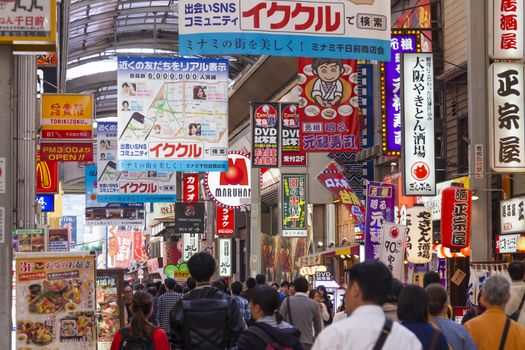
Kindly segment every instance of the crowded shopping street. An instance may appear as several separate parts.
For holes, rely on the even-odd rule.
[[[0,332],[0,350],[525,350],[525,0],[0,0]]]

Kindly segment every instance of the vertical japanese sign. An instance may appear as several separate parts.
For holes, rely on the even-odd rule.
[[[299,105],[299,110],[301,130],[301,150],[305,152],[356,152],[360,150],[359,127],[359,100],[355,90],[358,80],[357,64],[355,60],[298,58],[298,81],[300,90]]]
[[[472,203],[472,192],[468,189],[456,186],[452,186],[442,190],[441,228],[441,235],[442,245],[453,250],[459,250],[469,246],[470,240],[470,235]]]
[[[509,60],[509,59],[518,60],[523,58],[524,54],[524,5],[523,1],[515,0],[488,0],[489,8],[489,56],[494,59]]]
[[[136,261],[145,261],[147,257],[146,253],[145,255],[143,240],[143,235],[141,231],[136,230],[134,231],[133,232],[133,260]]]
[[[41,135],[42,139],[83,139],[90,140],[93,136],[92,127],[94,113],[93,102],[93,95],[83,94],[42,94],[41,109]]]
[[[414,33],[394,30],[392,34],[390,45],[391,47],[391,58],[390,62],[381,63],[381,80],[382,130],[382,149],[384,155],[393,156],[399,156],[401,152],[402,139],[401,134],[401,110],[402,106],[401,99],[401,59],[402,53],[409,52],[420,52],[419,31],[410,31]]]
[[[120,268],[126,269],[130,267],[131,252],[132,246],[132,231],[127,231],[119,230],[116,234],[116,238],[117,252],[115,256],[115,267]]]
[[[75,245],[77,242],[77,217],[75,216],[63,216],[60,220],[60,227],[68,230],[68,237],[70,245]]]
[[[298,175],[284,174],[281,176],[282,206],[282,237],[307,237],[307,217],[306,213],[307,209],[306,179],[306,175]]]
[[[307,160],[306,153],[300,150],[300,121],[298,111],[298,105],[295,103],[281,103],[280,106],[281,134],[281,166],[307,166]]]
[[[525,233],[525,197],[519,197],[506,200],[500,201],[500,212],[501,234],[518,233]]]
[[[175,203],[175,229],[176,233],[180,234],[184,234],[195,233],[195,234],[204,233],[205,207],[205,203]]]
[[[495,63],[490,66],[489,99],[489,107],[490,121],[489,125],[490,141],[490,159],[492,169],[497,172],[521,172],[525,171],[525,145],[524,134],[525,130],[524,99],[524,66],[520,63]]]
[[[394,224],[389,222],[384,222],[381,235],[381,247],[379,260],[384,263],[391,272],[394,278],[402,280],[404,261],[404,252],[405,240],[407,228],[403,225]]]
[[[230,277],[232,274],[232,240],[227,238],[219,238],[219,277]]]
[[[183,175],[183,202],[188,203],[199,202],[199,177],[198,173],[189,174],[187,173]]]
[[[418,264],[422,264],[430,262],[432,258],[433,232],[432,215],[430,210],[422,206],[416,206],[407,210],[407,225],[406,250],[406,258],[411,263]]]
[[[118,57],[118,169],[130,171],[160,171],[164,172],[183,171],[194,172],[227,171],[228,123],[228,87],[229,81],[227,60],[203,59]]]
[[[97,201],[100,203],[128,203],[161,202],[176,202],[176,174],[172,172],[167,172],[147,171],[141,172],[119,171],[117,168],[117,122],[97,122],[97,172],[98,176],[97,187]]]
[[[212,55],[233,54],[324,57],[333,58],[351,58],[369,60],[388,60],[390,32],[390,2],[369,0],[335,0],[328,2],[295,1],[231,0],[207,4],[197,0],[181,0],[179,4],[180,55]]]
[[[370,182],[367,187],[366,206],[365,254],[365,260],[378,259],[381,249],[381,235],[383,223],[387,221],[392,222],[394,218],[394,187],[393,185]]]
[[[216,208],[216,234],[219,236],[235,236],[235,210],[227,208],[221,207],[217,205]]]
[[[433,58],[432,53],[404,53],[402,57],[402,145],[403,194],[407,196],[434,196],[436,191],[435,168],[434,114],[434,81]]]
[[[193,234],[184,234],[182,235],[183,245],[182,258],[182,262],[187,262],[191,256],[192,256],[198,252],[199,252],[199,234],[195,234],[191,233]]]
[[[253,102],[251,105],[252,146],[252,167],[257,168],[277,168],[279,165],[279,141],[280,137],[279,130],[279,103]]]
[[[56,38],[56,0],[33,1],[23,4],[22,1],[13,1],[3,0],[0,4],[0,43],[18,41],[33,41],[55,42]]]

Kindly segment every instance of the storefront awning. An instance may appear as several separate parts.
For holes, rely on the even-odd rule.
[[[309,266],[320,265],[322,258],[331,257],[344,256],[348,255],[349,256],[359,255],[359,244],[355,244],[350,246],[338,247],[330,249],[314,254],[302,257],[300,258],[301,266]]]

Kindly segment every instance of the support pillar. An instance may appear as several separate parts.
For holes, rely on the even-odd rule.
[[[261,273],[261,207],[260,184],[260,170],[257,168],[252,168],[251,173],[251,198],[250,221],[250,225],[249,244],[250,246],[248,260],[249,258],[249,270],[248,277],[255,277],[256,274]]]

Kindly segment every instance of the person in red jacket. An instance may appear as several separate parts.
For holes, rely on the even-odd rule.
[[[170,345],[167,337],[165,333],[162,329],[155,326],[147,321],[151,316],[153,311],[152,302],[152,298],[150,294],[142,292],[136,292],[132,298],[132,306],[131,304],[132,316],[130,326],[124,327],[116,333],[112,342],[110,350],[118,350],[121,348],[121,344],[126,341],[129,342],[142,340],[153,343],[155,350],[170,350]]]

